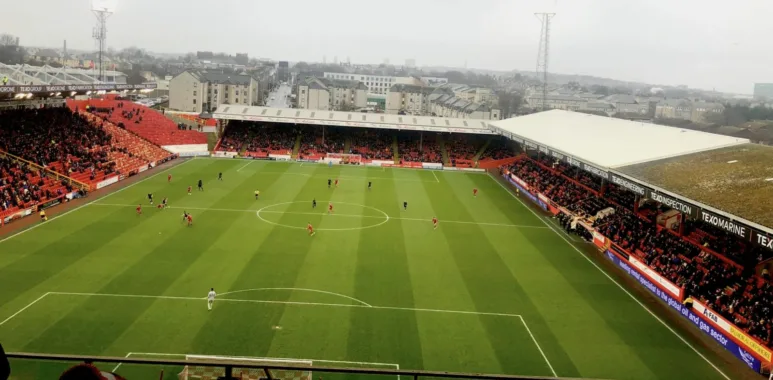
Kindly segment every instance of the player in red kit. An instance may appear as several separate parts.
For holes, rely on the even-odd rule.
[[[310,224],[312,223],[308,223],[307,225],[307,229],[309,234],[309,236],[313,236],[315,234],[313,230],[313,226]]]
[[[335,182],[335,187],[338,187],[339,181],[336,177]]]
[[[328,210],[328,214],[332,214],[333,212],[333,207],[332,203],[329,203]]]
[[[433,229],[437,229],[438,225],[438,219],[435,217],[433,217],[432,220],[433,225]]]
[[[190,214],[187,215],[187,220],[188,226],[192,226],[192,215]]]
[[[136,211],[137,215],[141,215],[142,213],[141,205],[138,205],[136,209]]]
[[[479,189],[475,188],[474,187],[473,192],[474,197],[477,197],[478,190]]]
[[[191,195],[192,187],[193,186],[188,186],[187,191],[188,195]]]
[[[171,183],[172,177],[172,176],[170,173],[168,176],[168,183]]]

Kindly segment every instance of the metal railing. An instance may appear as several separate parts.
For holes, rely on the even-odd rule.
[[[104,363],[146,365],[200,366],[225,368],[226,379],[232,378],[234,368],[245,369],[255,369],[264,371],[268,380],[277,380],[271,375],[271,370],[282,371],[316,371],[325,373],[346,374],[406,376],[416,380],[423,378],[468,379],[495,380],[591,380],[589,379],[510,375],[498,374],[468,373],[435,371],[362,368],[315,366],[279,365],[237,361],[225,363],[217,360],[198,360],[194,361],[121,357],[70,355],[35,353],[11,352],[6,354],[9,359],[30,360],[39,360],[55,362]]]
[[[71,185],[82,190],[90,190],[90,186],[65,175],[52,170],[27,160],[4,151],[0,150],[0,157],[6,157],[11,159],[17,162],[26,164],[29,167],[42,172],[58,181],[65,180]]]

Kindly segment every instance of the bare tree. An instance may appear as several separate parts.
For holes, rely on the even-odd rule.
[[[18,39],[17,37],[10,34],[0,34],[0,46],[18,46]]]

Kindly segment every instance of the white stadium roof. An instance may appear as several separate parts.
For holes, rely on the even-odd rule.
[[[552,110],[525,116],[491,122],[490,125],[499,132],[515,140],[523,140],[545,146],[591,164],[607,169],[614,168],[748,143],[748,139],[731,137],[685,129],[631,121],[561,110]]]
[[[217,119],[255,121],[302,124],[355,127],[444,132],[484,134],[495,134],[488,126],[490,121],[486,120],[387,114],[351,112],[343,112],[324,110],[261,107],[236,105],[220,105],[212,116]]]

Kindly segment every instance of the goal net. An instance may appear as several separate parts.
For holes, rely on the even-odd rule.
[[[332,153],[328,153],[326,156],[326,161],[329,162],[345,164],[360,164],[362,161],[362,156],[359,154],[354,154]]]
[[[263,369],[239,367],[239,364],[277,366],[311,367],[313,362],[309,360],[281,359],[218,356],[196,355],[186,355],[186,359],[190,364],[185,366],[178,376],[178,380],[215,380],[225,376],[225,365],[233,365],[232,378],[242,380],[268,380],[269,378]],[[312,370],[270,370],[271,379],[284,380],[312,380]],[[207,365],[199,365],[195,364],[196,361],[207,362]],[[211,363],[217,363],[222,365],[211,365]]]

